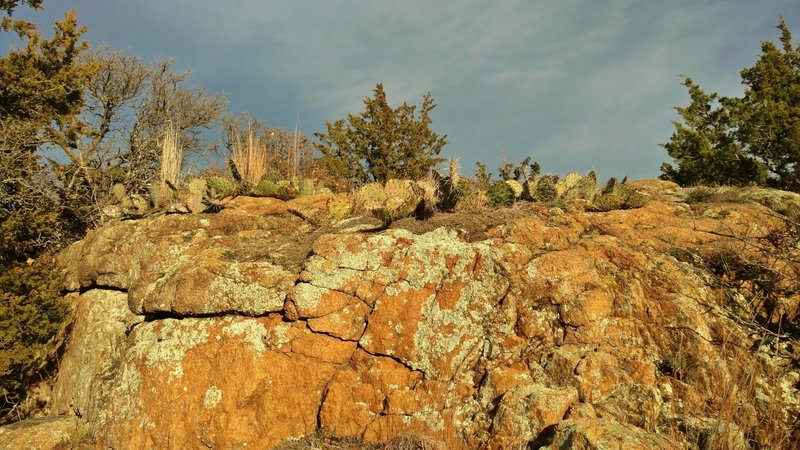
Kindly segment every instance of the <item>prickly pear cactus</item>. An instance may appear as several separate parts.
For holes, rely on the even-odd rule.
[[[509,185],[513,191],[514,193],[515,199],[519,199],[522,195],[524,190],[523,186],[520,182],[516,180],[511,179],[509,180],[505,180],[505,183]]]
[[[533,162],[530,167],[530,176],[534,178],[538,178],[540,176],[541,172],[541,167],[539,163],[537,162]]]
[[[566,194],[574,188],[580,181],[584,177],[579,173],[575,172],[571,172],[566,174],[564,178],[559,181],[556,185],[556,189],[558,198],[564,199],[568,196]]]
[[[556,186],[558,182],[558,177],[553,175],[544,175],[537,181],[536,189],[534,193],[534,200],[540,202],[550,202],[556,200],[558,197]]]
[[[577,198],[591,201],[594,197],[596,193],[597,189],[596,179],[596,175],[593,177],[590,172],[587,176],[582,177],[580,181],[576,184],[574,188],[575,194],[575,198]]]
[[[196,195],[200,196],[201,198],[205,195],[206,189],[207,184],[205,178],[195,178],[188,183],[187,188],[190,193]]]
[[[205,212],[209,206],[203,200],[203,196],[194,193],[190,193],[186,198],[186,206],[189,211],[194,214]]]
[[[259,197],[273,197],[277,196],[281,189],[272,181],[264,179],[250,191],[251,195]]]
[[[346,217],[353,212],[353,204],[352,199],[344,195],[339,195],[328,200],[327,204],[328,216],[332,220],[338,220]]]
[[[360,212],[368,212],[381,207],[386,200],[387,196],[382,185],[379,183],[370,183],[363,186],[356,191],[354,201],[356,210]]]
[[[494,181],[490,186],[487,193],[487,202],[489,207],[512,206],[514,203],[516,197],[515,192],[509,183],[507,183],[508,180]]]
[[[645,206],[650,200],[650,196],[628,188],[626,184],[617,183],[615,178],[612,177],[607,184],[601,195],[597,196],[589,207],[589,210],[594,211],[603,212],[618,209],[633,209]]]
[[[303,197],[301,196],[306,196],[311,195],[315,193],[315,183],[313,179],[304,179],[299,182],[298,189],[298,196]]]
[[[153,208],[158,209],[163,209],[172,203],[174,199],[171,189],[167,187],[155,183],[150,186],[149,190],[150,196],[150,202]]]
[[[431,214],[435,211],[440,199],[439,200],[438,183],[434,178],[430,177],[415,182],[418,189],[421,193],[422,201],[421,209],[423,213],[427,215]]]
[[[532,178],[522,184],[523,190],[521,198],[528,201],[535,201],[535,198],[537,186],[540,179],[538,178]]]
[[[625,201],[623,197],[617,195],[611,194],[602,194],[593,200],[592,204],[588,208],[590,211],[603,212],[619,209],[623,209],[623,206]]]
[[[612,194],[614,191],[617,184],[617,180],[615,177],[611,177],[608,181],[604,189],[603,190],[603,194]]]
[[[462,192],[459,188],[459,184],[454,184],[450,177],[438,179],[437,188],[439,200],[438,201],[438,209],[445,211],[449,211],[454,208]],[[458,180],[461,182],[467,181],[463,179]]]
[[[206,179],[206,188],[204,197],[204,201],[210,205],[214,209],[220,208],[224,199],[235,194],[237,190],[237,186],[234,181],[218,176],[213,176]]]
[[[251,189],[250,194],[257,197],[268,197],[277,198],[283,200],[288,200],[295,197],[295,193],[292,191],[290,183],[284,180],[275,182],[264,178],[258,185]]]
[[[373,214],[382,220],[386,224],[390,223],[395,220],[413,215],[422,202],[422,193],[411,180],[388,180],[384,188],[386,199],[381,207],[373,210]]]

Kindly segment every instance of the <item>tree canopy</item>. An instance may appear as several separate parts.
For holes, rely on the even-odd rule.
[[[688,107],[675,107],[683,121],[674,123],[676,129],[668,143],[662,145],[676,162],[677,168],[666,162],[662,166],[662,177],[683,184],[727,184],[740,185],[749,184],[768,185],[787,190],[800,191],[800,45],[793,47],[791,32],[782,18],[779,24],[781,47],[770,41],[762,42],[762,51],[754,66],[741,71],[742,84],[746,87],[742,98],[721,97],[715,93],[707,94],[688,77],[683,81],[689,92],[691,103]]]
[[[26,4],[33,8],[37,9],[41,8],[43,0],[0,0],[0,11],[5,11],[8,15],[12,15],[15,8],[20,4]]]
[[[414,179],[424,177],[434,166],[444,160],[437,156],[447,141],[447,136],[439,136],[430,129],[431,119],[429,114],[437,106],[429,93],[424,96],[419,115],[415,114],[417,107],[406,103],[394,109],[389,104],[382,84],[376,84],[372,96],[364,99],[365,110],[358,115],[349,114],[346,120],[341,119],[331,123],[326,121],[327,133],[314,133],[321,140],[316,145],[323,155],[323,163],[331,173],[357,183],[372,181],[384,182],[389,179],[402,177]]]

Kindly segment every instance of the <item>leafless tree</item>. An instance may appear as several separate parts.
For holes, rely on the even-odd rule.
[[[226,157],[232,157],[242,145],[248,144],[251,139],[257,142],[263,157],[267,176],[278,179],[286,179],[310,177],[314,177],[317,169],[316,161],[314,157],[315,150],[311,145],[309,139],[297,129],[291,132],[281,128],[271,128],[264,122],[252,117],[247,114],[239,116],[229,116],[223,120],[223,141],[227,151]]]
[[[46,153],[60,180],[64,199],[80,208],[92,208],[108,193],[111,185],[117,183],[124,185],[129,192],[144,192],[149,184],[159,177],[161,149],[168,125],[177,128],[185,153],[202,153],[208,150],[208,143],[202,132],[213,127],[224,109],[226,102],[224,95],[211,95],[196,86],[185,87],[190,72],[174,72],[172,60],[161,60],[145,65],[136,57],[104,46],[86,56],[86,63],[96,66],[95,74],[86,87],[82,114],[68,123],[56,123],[49,131],[47,137],[51,145]]]

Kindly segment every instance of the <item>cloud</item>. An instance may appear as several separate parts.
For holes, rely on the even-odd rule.
[[[361,110],[361,101],[379,81],[384,83],[391,103],[418,103],[429,90],[440,106],[433,114],[433,129],[450,136],[445,152],[459,156],[466,167],[479,159],[494,167],[502,150],[510,160],[533,154],[548,171],[561,172],[594,166],[607,175],[655,176],[666,153],[657,146],[669,138],[674,105],[685,103],[687,98],[677,74],[688,73],[705,88],[729,96],[741,91],[737,71],[755,60],[761,39],[778,39],[773,27],[782,12],[792,29],[800,30],[794,0],[712,2],[627,0],[592,1],[496,0],[458,0],[382,2],[367,0],[290,0],[221,2],[217,0],[142,0],[138,2],[75,0],[80,19],[89,25],[91,42],[105,41],[145,57],[176,56],[179,67],[191,67],[195,81],[214,91],[229,91],[233,112],[245,110],[291,129],[299,112],[304,131],[322,130],[326,119],[333,120]],[[47,1],[45,12],[37,16],[43,25],[62,13],[63,5]]]

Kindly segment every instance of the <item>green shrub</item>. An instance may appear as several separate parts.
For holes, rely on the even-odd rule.
[[[69,312],[69,306],[60,294],[61,276],[55,271],[51,256],[43,256],[30,265],[26,263],[15,263],[0,271],[0,418],[6,415],[16,403],[23,398],[32,366],[47,354],[50,349],[47,344],[63,324]]]
[[[382,84],[376,84],[373,97],[364,98],[365,111],[357,115],[349,114],[347,118],[327,123],[327,133],[314,133],[320,139],[315,145],[322,154],[322,164],[332,175],[361,184],[373,181],[382,183],[395,178],[420,179],[427,175],[431,169],[445,160],[437,156],[447,141],[447,136],[440,136],[430,129],[430,112],[437,106],[430,94],[424,96],[421,108],[405,103],[394,109],[389,105]]]
[[[766,185],[800,193],[800,128],[797,121],[800,116],[800,104],[797,93],[800,88],[800,46],[795,44],[786,22],[781,18],[777,27],[780,32],[780,44],[765,40],[760,47],[762,51],[754,66],[740,70],[741,81],[745,88],[742,97],[727,97],[705,92],[688,77],[684,79],[691,101],[688,106],[675,108],[682,120],[673,122],[675,130],[668,142],[662,145],[676,164],[663,163],[661,178],[674,181],[681,185],[710,184],[746,186],[751,184]]]
[[[63,234],[61,219],[56,212],[40,211],[15,211],[11,213],[4,213],[0,209],[0,266],[17,262],[23,261],[30,256],[36,255],[48,249],[60,245]]]
[[[515,199],[515,193],[513,188],[506,181],[495,181],[490,186],[487,193],[487,198],[488,204],[491,208],[502,206],[513,206]]]

